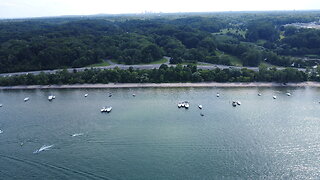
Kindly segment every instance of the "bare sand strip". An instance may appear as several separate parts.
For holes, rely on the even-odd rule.
[[[211,82],[209,83],[158,83],[160,84],[154,83],[120,83],[98,84],[84,84],[62,85],[29,85],[23,86],[0,86],[0,90],[21,89],[88,89],[93,88],[97,89],[108,88],[167,88],[190,87],[320,87],[320,82],[313,82],[291,83],[285,83],[287,84],[279,83],[266,83],[262,82],[242,83],[223,83]]]

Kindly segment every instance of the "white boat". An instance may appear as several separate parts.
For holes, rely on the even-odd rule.
[[[85,94],[84,97],[87,97],[88,95],[89,94]]]
[[[286,93],[287,96],[291,96],[291,93],[287,92],[289,93]]]
[[[0,104],[0,108],[1,107],[4,105]]]
[[[51,94],[49,97],[48,95],[48,100],[51,101],[52,101],[53,97]]]
[[[241,102],[239,101],[237,101],[237,105],[241,105]]]
[[[57,97],[53,96],[51,97],[54,99]]]
[[[233,107],[236,107],[237,103],[236,101],[233,101],[232,104]]]
[[[101,110],[101,112],[106,112],[106,108],[104,106]]]
[[[185,108],[188,109],[190,105],[188,104],[190,103],[185,103]]]
[[[81,136],[85,134],[83,133],[76,133],[71,135],[73,137]]]
[[[55,145],[43,145],[42,147],[37,150],[33,152],[33,153],[37,154],[35,153],[40,153],[40,152],[48,150]]]
[[[178,103],[178,108],[181,108],[182,107],[182,103]]]
[[[110,107],[106,108],[106,112],[109,113],[110,113],[112,109],[111,105]]]
[[[202,105],[198,105],[198,108],[201,109],[203,108]]]
[[[276,99],[277,97],[278,96],[273,96],[273,99]]]
[[[27,97],[25,98],[24,99],[25,102],[29,100],[29,97]]]
[[[218,92],[216,96],[219,97],[220,97],[220,94]]]
[[[0,130],[0,134],[4,133],[2,132],[4,131]]]
[[[259,93],[258,96],[259,96],[263,95]]]

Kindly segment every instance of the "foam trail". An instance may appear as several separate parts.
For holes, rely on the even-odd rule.
[[[46,150],[51,150],[49,149],[55,145],[43,145],[41,148],[33,152],[34,154],[39,153]]]
[[[85,134],[83,133],[76,133],[70,136],[74,137],[81,136]]]

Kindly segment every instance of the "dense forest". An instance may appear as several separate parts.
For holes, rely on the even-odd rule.
[[[288,25],[292,23],[307,23],[319,21],[320,11],[296,12],[261,12],[239,13],[219,13],[154,15],[146,16],[101,16],[48,18],[9,20],[0,20],[0,73],[73,67],[82,67],[101,62],[106,59],[111,59],[124,64],[149,63],[160,59],[164,56],[171,57],[171,63],[176,64],[186,62],[206,62],[217,64],[244,66],[259,66],[260,64],[284,66],[304,67],[316,65],[318,61],[306,61],[301,57],[310,57],[317,60],[320,55],[320,29],[306,29]]]
[[[20,76],[0,77],[0,86],[29,85],[39,85],[62,84],[80,84],[87,83],[91,84],[100,83],[159,83],[182,82],[253,82],[257,81],[268,82],[280,82],[284,83],[289,82],[300,82],[309,80],[316,81],[320,81],[320,79],[316,72],[306,73],[293,68],[287,68],[282,70],[278,70],[275,68],[269,68],[265,65],[261,65],[258,72],[250,70],[245,68],[241,69],[221,69],[217,68],[213,70],[207,70],[197,69],[197,66],[191,65],[186,66],[178,65],[176,67],[163,64],[159,69],[143,70],[135,70],[132,68],[125,70],[117,68],[105,70],[97,69],[89,69],[84,71],[78,72],[75,69],[72,73],[65,70],[60,71],[54,74],[46,74],[42,72],[38,75],[29,74]],[[319,67],[318,72],[320,71]]]

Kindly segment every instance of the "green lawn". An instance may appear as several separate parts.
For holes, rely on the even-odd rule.
[[[96,67],[109,66],[110,64],[109,63],[104,61],[104,62],[93,64],[86,66],[87,67]]]
[[[163,64],[167,62],[168,61],[164,58],[157,61],[155,61],[148,63],[144,63],[134,64],[137,65],[142,65],[157,64]],[[112,59],[111,62],[115,63],[116,64],[125,64],[125,63],[117,61],[117,60]]]
[[[239,29],[231,28],[227,28],[225,29],[221,29],[220,32],[216,33],[212,33],[215,35],[224,34],[230,33],[233,34],[240,35],[244,38],[245,38],[246,32],[246,31]]]
[[[220,52],[221,51],[216,51],[216,55],[219,56],[224,56],[228,58],[229,59],[232,66],[238,66],[242,67],[243,65],[242,61],[237,57],[235,56]]]
[[[138,65],[142,65],[155,64],[163,64],[167,62],[167,59],[164,58],[157,61],[155,61],[148,63],[142,63]]]

